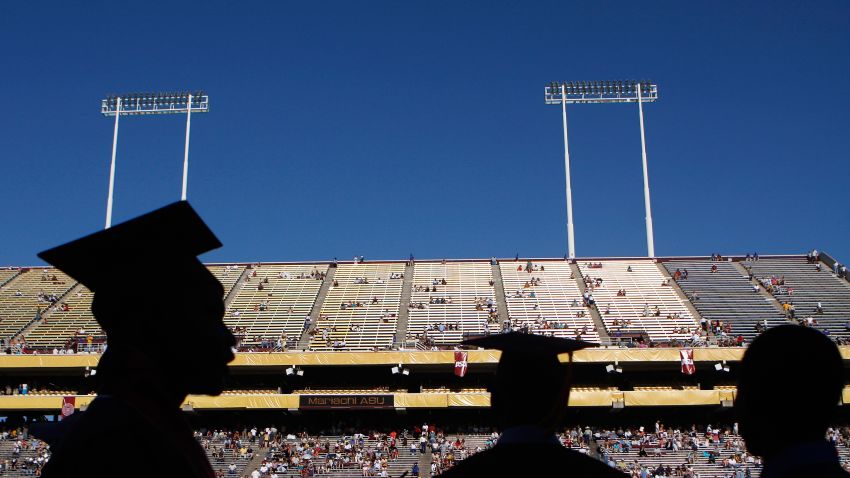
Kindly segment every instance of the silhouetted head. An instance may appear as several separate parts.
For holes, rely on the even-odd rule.
[[[740,366],[738,389],[735,406],[740,424],[740,431],[750,451],[767,459],[793,444],[824,440],[824,434],[837,410],[843,386],[843,362],[838,348],[827,336],[814,329],[790,325],[783,325],[769,330],[756,338],[746,351]]]
[[[491,407],[500,421],[499,425],[504,428],[522,425],[533,425],[548,429],[557,427],[567,407],[569,397],[571,364],[563,364],[558,360],[558,355],[597,345],[588,342],[522,333],[508,333],[467,340],[463,344],[495,349],[502,351],[498,366],[495,383],[491,391]]]
[[[161,381],[174,396],[188,393],[219,394],[222,390],[228,364],[233,358],[234,339],[223,323],[224,308],[222,285],[195,256],[222,245],[187,202],[179,202],[99,232],[43,252],[38,255],[94,291],[92,311],[108,337],[108,348],[99,365],[98,376],[107,388],[113,382],[142,375]]]

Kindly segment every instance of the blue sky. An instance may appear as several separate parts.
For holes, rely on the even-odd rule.
[[[208,261],[275,261],[350,258],[356,254],[378,259],[504,256],[562,256],[566,251],[563,147],[559,108],[543,105],[542,87],[551,80],[650,79],[658,83],[661,100],[645,107],[649,165],[657,255],[805,252],[814,246],[850,262],[850,133],[850,4],[842,0],[812,2],[449,2],[1,2],[0,7],[3,101],[0,130],[3,176],[0,216],[0,265],[40,264],[36,252],[103,227],[113,122],[99,114],[99,101],[106,93],[204,88],[211,96],[211,113],[193,116],[188,197],[226,245],[202,258]],[[576,105],[569,110],[577,255],[622,256],[646,254],[638,118],[636,105]],[[117,222],[179,199],[185,117],[171,116],[122,118],[119,140],[114,217]]]

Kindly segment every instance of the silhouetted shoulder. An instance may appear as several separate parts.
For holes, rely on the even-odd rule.
[[[68,428],[53,447],[53,456],[42,471],[43,478],[81,476],[101,478],[114,477],[120,470],[120,476],[133,477],[168,476],[179,476],[183,477],[204,476],[198,473],[180,450],[168,443],[161,430],[162,424],[152,423],[123,402],[106,398],[99,398]]]
[[[531,476],[598,477],[622,478],[624,475],[600,461],[558,445],[539,445],[511,444],[509,445],[500,445],[470,457],[440,476],[448,478],[466,477]]]

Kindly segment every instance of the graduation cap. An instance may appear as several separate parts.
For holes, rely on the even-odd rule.
[[[101,231],[39,253],[40,258],[61,270],[94,292],[115,281],[116,268],[120,266],[147,266],[156,262],[195,259],[198,255],[221,246],[220,242],[187,201],[180,201]]]
[[[590,347],[596,347],[597,344],[584,341],[517,332],[497,334],[465,340],[462,344],[503,351],[499,363],[499,375],[507,369],[524,371],[524,373],[530,373],[543,367],[556,368],[560,366],[558,355]]]
[[[465,340],[462,344],[499,350],[502,352],[497,371],[497,377],[502,381],[525,384],[527,386],[541,386],[550,377],[559,377],[564,373],[565,368],[558,359],[558,355],[590,347],[596,347],[597,344],[583,341],[517,332],[503,333]]]
[[[523,425],[549,426],[557,421],[566,408],[570,385],[570,365],[561,364],[557,356],[597,345],[582,341],[516,332],[512,332],[466,340],[462,344],[502,350],[496,374],[496,378],[491,389],[491,406],[500,418],[504,427]]]

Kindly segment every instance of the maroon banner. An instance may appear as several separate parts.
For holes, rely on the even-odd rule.
[[[695,366],[693,358],[693,349],[684,349],[680,350],[681,364],[681,373],[687,375],[693,375],[695,372]]]
[[[61,410],[60,420],[68,417],[74,413],[75,409],[75,396],[63,396],[63,402]]]
[[[454,374],[460,377],[464,377],[467,371],[468,367],[468,353],[463,351],[455,351],[454,353],[455,363]]]

